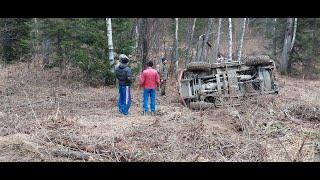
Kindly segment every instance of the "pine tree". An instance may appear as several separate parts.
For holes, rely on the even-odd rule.
[[[8,63],[13,61],[17,61],[21,59],[23,60],[27,59],[30,54],[30,47],[28,39],[30,39],[30,29],[27,23],[31,19],[21,18],[4,18],[0,20],[1,33],[0,31],[1,39],[1,43],[2,57],[4,61]]]

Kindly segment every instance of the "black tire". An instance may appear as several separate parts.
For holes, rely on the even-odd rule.
[[[249,66],[266,65],[271,65],[273,61],[273,60],[269,58],[271,57],[264,55],[260,55],[262,56],[252,56],[244,57],[243,60],[242,60],[245,65]]]
[[[187,65],[187,70],[192,71],[206,71],[210,70],[211,65],[209,63],[203,62],[192,62],[188,64]]]
[[[202,110],[210,108],[214,108],[216,106],[212,103],[210,103],[202,101],[197,101],[199,102],[190,102],[189,107],[191,108],[189,109],[198,110]]]

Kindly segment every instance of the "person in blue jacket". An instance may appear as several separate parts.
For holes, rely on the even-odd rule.
[[[131,94],[130,89],[132,82],[134,79],[131,69],[128,66],[129,59],[126,55],[122,54],[119,57],[121,65],[120,63],[120,65],[116,67],[115,71],[116,75],[117,80],[118,78],[119,86],[119,94],[118,105],[119,111],[121,114],[128,115],[130,106],[131,106]]]

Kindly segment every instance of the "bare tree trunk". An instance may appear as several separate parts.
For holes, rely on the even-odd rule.
[[[277,49],[276,43],[277,37],[276,39],[277,35],[276,31],[277,23],[277,18],[274,18],[274,19],[273,23],[274,21],[273,28],[273,56],[275,57],[273,57],[275,60],[277,53],[277,51],[276,53]]]
[[[318,50],[317,43],[316,33],[317,27],[317,18],[313,18],[312,25],[313,25],[312,28],[312,35],[311,39],[314,41],[309,43],[313,44],[311,45],[312,49],[311,53],[308,53],[308,55],[304,62],[303,61],[304,67],[303,73],[304,72],[303,78],[304,76],[309,74],[308,71],[309,71],[311,67],[311,63],[317,56],[317,48]]]
[[[240,62],[241,61],[241,57],[242,53],[243,42],[245,31],[246,22],[246,18],[243,18],[243,21],[241,29],[241,33],[239,42],[239,46],[237,56],[238,56],[237,58],[239,59],[236,59]]]
[[[164,51],[164,57],[167,57],[166,42],[165,38],[163,41]]]
[[[108,45],[109,53],[109,60],[112,67],[111,71],[114,72],[114,51],[113,46],[112,33],[112,29],[111,18],[106,18],[107,28]]]
[[[59,32],[57,36],[57,52],[59,59],[60,74],[61,76],[65,67],[64,66],[64,59],[63,55],[62,42],[62,32]]]
[[[37,49],[38,43],[38,33],[39,35],[38,28],[38,22],[37,18],[32,19],[34,20],[34,28],[33,26],[34,30],[34,37],[33,44],[32,46],[34,55],[38,53]]]
[[[292,35],[292,26],[293,20],[292,18],[288,18],[287,20],[287,24],[285,33],[284,46],[283,45],[282,59],[280,63],[280,70],[282,74],[286,74],[288,73],[289,59],[289,53],[291,41]]]
[[[318,48],[317,45],[316,32],[318,28],[317,27],[317,18],[314,18],[313,21],[314,25],[313,23],[313,34],[312,32],[313,40],[313,49],[314,57],[317,57],[318,52],[317,49]]]
[[[203,61],[204,60],[205,52],[206,48],[207,50],[206,46],[209,38],[209,34],[212,28],[213,20],[213,18],[209,18],[208,21],[207,31],[205,35],[204,42],[202,44],[201,54],[200,57],[200,61]]]
[[[185,63],[185,67],[189,61],[190,63],[190,57],[191,59],[190,54],[190,47],[192,47],[193,42],[193,38],[195,27],[196,22],[197,18],[194,18],[193,25],[192,24],[191,34],[189,38],[188,46],[186,54]],[[194,50],[192,49],[191,49],[192,51]]]
[[[156,40],[156,44],[157,58],[156,57],[157,61],[157,64],[160,64],[160,58],[158,58],[162,56],[161,53],[161,36],[162,35],[158,34]]]
[[[49,38],[45,38],[45,41],[44,39],[42,47],[43,49],[43,60],[42,65],[44,69],[47,68],[48,64],[49,66],[50,61],[49,56],[50,58],[50,40]]]
[[[265,29],[264,34],[265,38],[267,38],[268,30],[268,18],[265,18],[265,27],[264,31]]]
[[[219,19],[218,26],[217,35],[215,47],[214,52],[213,61],[216,62],[219,50],[220,42],[220,37],[221,23],[222,19],[220,17]]]
[[[140,56],[139,51],[140,53],[139,44],[140,36],[139,31],[140,33],[139,28],[140,30],[139,18],[136,18],[134,30],[135,38],[135,50],[136,58],[139,58],[139,54]]]
[[[138,47],[139,31],[138,33],[138,26],[136,23],[135,30],[135,49],[139,48]]]
[[[194,18],[192,29],[191,37],[190,42],[191,43],[190,45],[192,48],[194,36],[195,27],[197,18]],[[193,54],[193,47],[192,49],[192,56]]]
[[[246,28],[248,31],[249,36],[251,33],[251,31],[249,27],[250,19],[251,18],[247,18],[247,26]]]
[[[147,64],[147,59],[149,50],[148,35],[148,19],[146,18],[141,18],[143,19],[139,19],[139,41],[140,57],[142,58],[141,65],[141,70],[142,72],[145,68],[146,62]]]
[[[232,61],[232,22],[231,18],[228,18],[229,26],[229,48],[228,57],[228,61]]]
[[[38,35],[39,31],[38,30],[38,26],[36,25],[38,25],[37,21],[38,22],[37,18],[34,18],[34,22],[36,27],[35,26],[36,30],[36,35]]]
[[[175,18],[175,54],[174,58],[175,64],[175,75],[177,78],[178,70],[179,54],[179,50],[178,35],[178,22],[179,24],[178,18]]]
[[[290,46],[288,52],[289,50],[289,54],[291,53],[293,48],[296,34],[297,22],[297,18],[292,18],[294,28],[293,26],[293,29],[291,24],[291,36],[292,34]],[[289,59],[288,64],[288,71],[290,74],[291,70],[291,62]]]
[[[197,46],[196,57],[196,61],[201,61],[201,51],[203,46],[203,42],[204,42],[203,36],[200,36],[197,42]]]
[[[292,51],[294,44],[296,34],[297,26],[297,18],[294,18],[294,26],[293,35],[290,47],[290,53]]]

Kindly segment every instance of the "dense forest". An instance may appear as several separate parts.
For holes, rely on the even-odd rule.
[[[320,153],[319,136],[320,98],[319,84],[320,70],[320,18],[315,18],[0,18],[0,25],[0,157],[0,161],[195,161],[319,161]],[[201,61],[212,64],[217,62],[218,54],[232,61],[242,61],[243,57],[265,55],[274,61],[276,76],[279,81],[279,94],[248,98],[239,106],[195,111],[183,106],[178,100],[176,84],[178,72],[192,62]],[[119,62],[120,53],[129,56],[129,65],[137,82],[140,73],[145,69],[147,62],[151,60],[156,65],[161,64],[161,58],[165,57],[168,61],[169,69],[168,94],[166,98],[157,97],[157,117],[141,117],[141,93],[135,80],[132,91],[133,103],[130,116],[126,117],[120,116],[117,111],[117,84],[114,68]],[[204,46],[212,48],[206,51]]]
[[[37,57],[41,57],[43,68],[59,67],[62,71],[68,66],[81,69],[86,80],[91,83],[113,82],[110,70],[112,66],[109,56],[109,52],[107,32],[107,19],[100,18],[67,18],[63,19],[23,18],[2,18],[1,23],[1,58],[2,64],[6,64],[23,61],[31,62]],[[189,59],[191,48],[195,47],[199,36],[211,31],[215,34],[210,37],[212,42],[216,42],[218,27],[221,33],[221,44],[228,40],[229,26],[228,19],[210,18],[154,19],[123,18],[110,21],[112,28],[114,53],[119,54],[123,53],[132,56],[134,61],[138,64],[136,72],[146,63],[147,59],[158,60],[163,56],[173,61],[180,61],[180,64],[185,64]],[[240,47],[241,32],[243,28],[244,42],[253,37],[261,37],[264,41],[263,47],[267,54],[276,60],[281,73],[314,77],[318,72],[316,64],[319,63],[317,59],[319,45],[318,32],[319,19],[315,18],[245,18],[247,19],[233,18],[231,22],[231,28],[234,53]],[[262,52],[254,52],[247,49],[248,53],[258,54]],[[175,31],[177,27],[177,38],[175,38]]]

